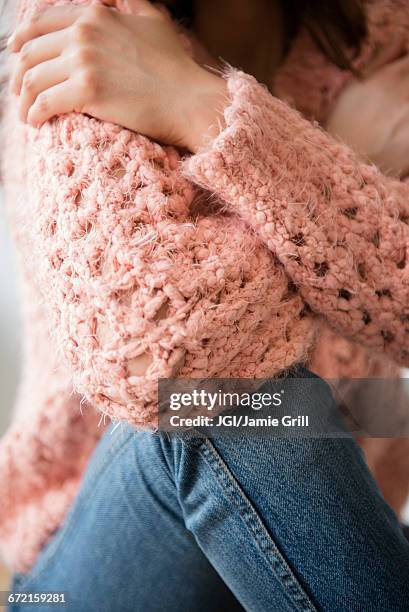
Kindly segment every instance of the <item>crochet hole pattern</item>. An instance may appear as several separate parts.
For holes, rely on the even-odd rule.
[[[330,269],[329,264],[325,261],[323,262],[317,262],[314,264],[314,268],[315,274],[319,277],[324,277]]]
[[[127,370],[128,376],[135,376],[139,377],[144,375],[148,369],[151,364],[153,360],[152,354],[150,352],[146,352],[141,355],[135,358],[128,360],[127,365]]]
[[[155,321],[159,321],[165,319],[166,319],[169,314],[170,308],[169,302],[165,301],[159,308],[156,312],[152,319]]]
[[[83,194],[81,190],[78,190],[75,196],[74,197],[74,202],[78,207],[82,205]]]
[[[119,180],[123,179],[126,173],[126,167],[122,164],[117,164],[116,166],[115,164],[111,171],[111,175],[114,179]]]
[[[372,239],[372,241],[375,247],[378,248],[379,248],[380,244],[380,235],[379,231],[376,231]]]
[[[297,291],[297,285],[291,280],[288,281],[287,291],[287,295],[289,296],[294,295]]]
[[[358,208],[356,207],[349,207],[351,208],[344,209],[343,212],[344,215],[348,217],[346,218],[352,219],[356,217],[358,210]]]
[[[348,301],[350,300],[352,296],[351,292],[346,289],[341,289],[339,292],[339,297]]]
[[[357,268],[359,279],[363,282],[367,280],[367,274],[365,266],[363,263],[358,263]]]
[[[392,298],[392,295],[389,289],[383,288],[385,289],[377,290],[375,292],[378,297],[387,297]]]
[[[10,482],[10,490],[3,491],[2,504],[12,521],[3,525],[3,548],[27,570],[41,546],[60,522],[74,495],[88,457],[108,416],[125,420],[137,427],[156,428],[156,379],[179,374],[184,377],[268,377],[310,357],[317,331],[327,330],[320,373],[332,362],[338,375],[365,377],[367,357],[389,364],[382,352],[408,364],[407,253],[409,216],[407,186],[395,183],[359,163],[355,156],[302,119],[247,76],[232,72],[229,78],[232,105],[226,116],[229,129],[187,164],[172,147],[162,147],[117,126],[73,115],[49,122],[36,132],[11,119],[7,133],[8,197],[14,228],[28,269],[24,279],[44,292],[26,295],[28,378],[19,401],[25,426],[0,454],[0,483]],[[293,73],[295,106],[324,125],[326,112],[345,78],[308,49],[300,49]],[[399,0],[388,8],[391,20],[407,30],[407,4]],[[52,344],[46,333],[50,327],[58,344],[57,363],[48,364]],[[55,384],[63,360],[69,366],[59,386]],[[25,1],[28,9],[44,0]],[[389,38],[382,25],[381,42]]]
[[[298,246],[304,246],[305,244],[305,239],[303,233],[300,232],[290,238],[291,242]]]
[[[362,319],[365,325],[367,325],[371,322],[371,318],[370,314],[366,311],[364,311],[363,314]]]
[[[394,341],[395,337],[395,335],[391,332],[387,330],[381,330],[381,334],[386,344],[387,343],[391,343]]]

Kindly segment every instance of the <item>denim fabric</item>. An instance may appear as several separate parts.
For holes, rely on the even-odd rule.
[[[360,450],[352,438],[314,439],[200,437],[190,434],[182,436],[134,432],[127,424],[108,431],[97,448],[88,467],[79,494],[65,522],[43,550],[31,573],[15,576],[13,590],[30,592],[65,591],[68,603],[65,609],[75,612],[225,612],[245,609],[256,612],[278,612],[323,610],[327,612],[397,612],[409,610],[409,548],[396,517],[381,496],[366,467]],[[299,404],[301,414],[305,403],[315,401],[295,392],[291,401]],[[33,607],[22,605],[11,608],[25,612]],[[57,607],[36,606],[35,610],[51,610]]]

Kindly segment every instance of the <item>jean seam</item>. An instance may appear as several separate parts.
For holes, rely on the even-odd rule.
[[[256,510],[241,488],[234,476],[214,446],[209,439],[204,440],[190,439],[187,443],[199,451],[212,470],[224,492],[240,510],[238,515],[251,535],[267,564],[272,569],[282,585],[292,605],[302,612],[318,612],[316,608],[294,574],[287,562],[284,558]]]
[[[96,490],[95,486],[109,465],[112,458],[112,453],[106,453],[90,483],[92,486],[92,494],[86,500],[76,496],[67,512],[65,520],[62,524],[62,532],[58,540],[45,557],[39,559],[38,567],[24,577],[24,574],[18,584],[19,589],[26,590],[48,567],[50,563],[66,541],[72,530],[74,523],[74,519],[77,515],[79,511],[83,506],[85,501],[88,503]],[[116,450],[116,453],[121,454],[125,450],[128,443],[135,433],[132,430],[121,442],[119,446]],[[78,502],[78,505],[74,505]]]

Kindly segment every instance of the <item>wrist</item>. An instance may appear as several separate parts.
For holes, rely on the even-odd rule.
[[[192,95],[186,100],[189,106],[188,110],[186,114],[184,144],[187,149],[193,153],[195,153],[210,140],[216,137],[225,124],[223,112],[227,102],[227,85],[225,79],[198,66],[199,71],[195,74],[193,85],[191,83],[191,89]]]

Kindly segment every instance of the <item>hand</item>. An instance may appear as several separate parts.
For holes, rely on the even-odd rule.
[[[145,0],[130,0],[125,4],[131,10],[125,13],[116,9],[123,7],[117,2],[105,2],[109,6],[66,6],[50,8],[32,20],[19,26],[9,41],[8,49],[18,55],[12,78],[12,89],[19,97],[19,110],[21,119],[36,127],[55,115],[75,111],[118,124],[164,143],[182,147],[195,151],[200,147],[204,134],[216,129],[219,109],[226,91],[224,79],[200,67],[187,51],[172,21],[164,11]]]
[[[362,81],[354,80],[344,89],[337,102],[326,126],[327,130],[332,134],[339,137],[362,157],[373,162],[385,173],[401,178],[409,176],[409,56],[405,55],[388,63],[383,62],[370,68],[370,74]]]

